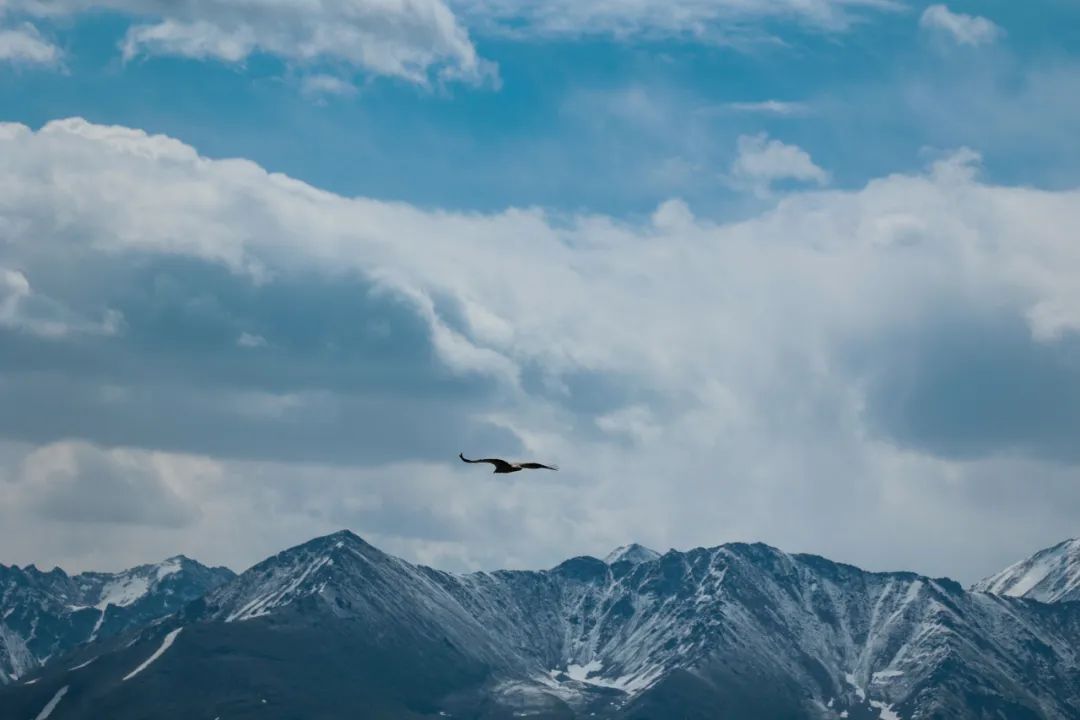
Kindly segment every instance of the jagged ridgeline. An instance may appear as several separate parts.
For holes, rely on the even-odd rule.
[[[280,552],[237,577],[191,564],[205,588],[173,614],[163,612],[105,631],[110,619],[99,607],[106,596],[142,599],[104,607],[132,608],[186,568],[182,558],[130,571],[144,580],[128,591],[116,577],[99,585],[54,573],[5,568],[2,582],[7,686],[0,688],[0,718],[222,718],[586,718],[665,719],[919,718],[1072,719],[1080,717],[1080,602],[1047,602],[1008,596],[1068,587],[1080,568],[1073,545],[1059,546],[978,585],[1002,594],[966,590],[953,581],[902,573],[872,573],[814,556],[787,554],[762,544],[735,544],[661,555],[636,544],[617,549],[604,560],[579,556],[547,571],[506,571],[460,575],[419,567],[387,555],[347,531]],[[41,628],[82,613],[86,623],[67,645],[55,639],[37,648],[37,634],[6,624],[15,615],[25,619],[36,606]]]
[[[23,568],[0,565],[0,684],[12,682],[43,665],[53,658],[60,658],[79,645],[141,627],[178,611],[185,605],[235,577],[235,573],[225,567],[210,568],[183,556],[176,556],[157,564],[140,566],[120,573],[88,572],[70,576],[58,567],[44,573],[32,565]]]

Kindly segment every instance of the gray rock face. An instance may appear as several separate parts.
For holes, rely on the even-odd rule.
[[[62,690],[53,718],[437,718],[719,718],[733,719],[850,718],[854,720],[935,718],[1064,719],[1080,717],[1080,603],[1048,604],[966,590],[953,581],[902,573],[871,573],[813,556],[787,554],[762,544],[737,544],[605,562],[591,557],[573,558],[548,571],[450,574],[410,564],[381,552],[349,532],[340,532],[277,554],[156,624],[93,642],[31,677],[32,684],[0,688],[0,706],[32,718]]]
[[[58,567],[44,573],[32,565],[23,568],[0,566],[0,684],[12,682],[83,643],[113,635],[174,613],[187,603],[236,576],[226,568],[208,568],[181,555],[156,564],[141,566],[118,573],[86,573],[70,576]]]

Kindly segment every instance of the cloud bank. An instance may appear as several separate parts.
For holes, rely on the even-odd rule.
[[[460,567],[542,564],[633,539],[666,549],[750,538],[879,567],[910,567],[927,572],[991,571],[1019,533],[1067,535],[1080,500],[1071,432],[1079,424],[1080,372],[1073,361],[1080,324],[1080,252],[1069,229],[1080,226],[1080,191],[1001,187],[980,182],[978,154],[961,149],[918,173],[886,176],[857,189],[785,193],[768,212],[734,223],[707,222],[675,199],[644,221],[516,208],[488,214],[442,211],[329,193],[238,159],[210,160],[176,139],[74,118],[31,129],[11,124],[0,127],[0,244],[7,298],[37,294],[82,319],[117,313],[116,332],[43,335],[24,322],[0,323],[0,433],[11,441],[9,467],[22,467],[29,453],[72,440],[161,458],[200,479],[190,485],[205,513],[183,517],[198,533],[165,527],[142,544],[242,565],[309,534],[346,525],[411,558]],[[563,466],[558,476],[530,483],[481,476],[454,460],[458,451],[538,455]],[[57,536],[55,554],[81,564],[119,547],[130,533],[114,518],[115,532],[84,535],[69,527]],[[73,476],[9,472],[4,491],[58,517],[66,511],[27,486],[74,483]],[[0,526],[15,552],[28,552],[19,502],[13,499]],[[243,535],[222,559],[212,549]],[[780,177],[770,162],[754,177]]]

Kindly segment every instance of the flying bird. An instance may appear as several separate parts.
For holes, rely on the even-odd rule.
[[[463,454],[459,453],[460,459],[467,463],[489,463],[495,466],[494,474],[503,474],[516,472],[526,469],[541,469],[558,470],[557,466],[549,465],[533,462],[527,462],[513,463],[497,458],[488,458],[472,460],[465,458]]]

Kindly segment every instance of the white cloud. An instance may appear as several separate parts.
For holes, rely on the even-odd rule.
[[[811,27],[833,31],[847,29],[864,10],[893,10],[902,6],[892,0],[673,0],[666,2],[651,0],[632,0],[628,2],[614,2],[610,0],[549,0],[545,2],[527,2],[523,0],[453,0],[452,5],[466,19],[488,30],[519,36],[571,36],[610,35],[620,38],[647,36],[678,36],[707,41],[735,41],[751,32],[746,26],[747,22],[781,19],[792,20]]]
[[[934,573],[959,572],[949,558],[966,557],[988,572],[1015,539],[1069,532],[1080,497],[1071,468],[1039,457],[952,459],[893,441],[870,425],[867,386],[918,348],[886,340],[947,320],[963,330],[983,316],[1017,318],[1049,349],[1080,331],[1080,251],[1071,232],[1080,222],[1080,192],[994,186],[979,181],[977,155],[957,152],[921,173],[882,177],[859,189],[790,193],[770,211],[737,223],[709,223],[675,200],[641,223],[592,214],[553,218],[539,209],[513,209],[487,214],[425,210],[406,204],[338,196],[239,160],[210,160],[174,139],[68,119],[40,129],[0,126],[0,233],[5,263],[32,279],[42,266],[76,280],[87,258],[130,264],[156,257],[199,258],[255,285],[299,278],[315,283],[362,276],[405,303],[425,322],[435,357],[451,372],[481,377],[499,398],[499,423],[521,437],[529,454],[560,463],[563,470],[542,481],[481,477],[447,453],[447,464],[405,463],[363,470],[214,461],[231,483],[205,482],[198,491],[209,516],[197,526],[207,554],[225,538],[251,534],[246,558],[345,524],[393,550],[431,562],[536,566],[578,552],[602,552],[628,540],[676,548],[748,538],[881,567],[907,567]],[[783,177],[824,183],[824,173],[797,149],[759,136],[747,140],[746,179],[766,183]],[[1001,508],[978,500],[987,482],[1007,493],[1009,477],[1041,478],[1044,491],[1023,496],[1004,533]],[[296,405],[287,391],[266,400],[273,412],[294,413]],[[18,523],[0,522],[0,542],[17,542]],[[182,538],[170,531],[155,538],[157,548]],[[887,525],[898,529],[885,540],[875,530]],[[895,403],[911,402],[901,386]],[[99,545],[125,537],[100,535]]]
[[[795,145],[786,144],[778,140],[770,139],[765,132],[754,135],[742,135],[737,140],[737,155],[732,165],[730,174],[733,181],[738,185],[751,188],[760,195],[767,195],[775,182],[789,180],[825,185],[828,181],[828,173],[814,163],[809,153]]]
[[[248,348],[254,348],[265,347],[267,344],[265,338],[259,335],[242,332],[237,339],[236,343],[239,347]]]
[[[652,223],[657,229],[678,231],[693,227],[696,220],[689,206],[681,200],[673,199],[661,204],[652,215]]]
[[[992,43],[1000,37],[1003,31],[995,23],[983,17],[952,12],[947,6],[939,4],[926,8],[920,19],[920,27],[926,30],[940,31],[946,33],[956,42],[963,45],[977,46]]]
[[[61,55],[60,49],[50,42],[42,37],[39,31],[28,22],[14,28],[8,28],[0,27],[0,61],[39,65],[55,65],[60,61]]]
[[[206,21],[179,22],[168,18],[156,24],[135,26],[126,33],[122,48],[125,61],[143,55],[178,55],[202,60],[212,58],[234,63],[244,60],[255,51],[258,45],[255,31],[248,25],[227,29]]]
[[[357,90],[355,85],[335,76],[323,74],[306,75],[301,81],[301,87],[304,94],[315,97],[332,96],[350,96],[356,94]]]
[[[256,53],[272,54],[301,65],[342,64],[374,74],[401,78],[426,85],[434,72],[439,79],[480,83],[496,79],[495,66],[479,58],[466,30],[442,0],[340,0],[333,2],[238,0],[57,0],[48,3],[35,0],[11,0],[10,10],[35,17],[55,17],[99,10],[122,12],[136,19],[121,45],[125,59],[145,55],[175,55],[237,63]]]

